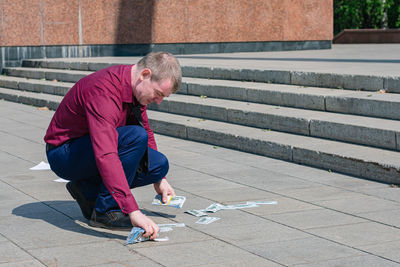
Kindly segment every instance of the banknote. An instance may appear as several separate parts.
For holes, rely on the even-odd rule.
[[[158,226],[159,228],[164,227],[185,227],[185,224],[183,223],[173,223],[169,224],[158,224]]]
[[[209,224],[216,221],[220,219],[221,218],[215,217],[203,217],[201,218],[197,221],[195,222],[198,224]]]
[[[249,208],[258,207],[258,205],[254,203],[249,203],[249,202],[245,204],[235,204],[222,206],[224,207],[221,209],[238,209]]]
[[[155,196],[152,203],[153,205],[157,205],[168,206],[178,208],[182,208],[183,205],[186,199],[184,196],[168,196],[167,202],[166,203],[162,203],[162,196],[159,194]]]
[[[133,227],[125,242],[125,246],[126,245],[147,241],[151,240],[150,239],[149,237],[145,237],[142,235],[146,232],[145,231],[143,228],[137,227]],[[168,241],[170,239],[167,237],[158,237],[158,236],[152,240],[158,242]],[[172,230],[172,228],[166,227],[162,227],[159,232],[167,232]]]
[[[188,210],[184,212],[187,213],[197,217],[207,216],[207,213],[203,212],[205,211],[199,210]]]
[[[224,205],[218,203],[214,203],[212,204],[205,209],[200,211],[206,212],[209,212],[214,213],[218,211],[223,209]]]

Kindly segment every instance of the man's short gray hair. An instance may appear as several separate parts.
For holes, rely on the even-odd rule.
[[[149,68],[152,72],[151,80],[158,82],[162,81],[166,79],[171,79],[173,84],[172,89],[173,94],[180,89],[182,78],[182,73],[180,65],[176,57],[171,54],[167,52],[153,52],[148,54],[140,60],[137,64],[139,71],[145,68]]]

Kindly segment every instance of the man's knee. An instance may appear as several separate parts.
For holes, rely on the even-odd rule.
[[[134,125],[130,125],[132,126],[126,126],[118,128],[119,138],[118,142],[118,146],[119,148],[132,146],[133,145],[143,147],[147,147],[148,143],[148,135],[146,131],[143,127]]]
[[[167,175],[169,168],[169,164],[168,160],[166,156],[160,153],[161,154],[160,157],[159,167],[160,169],[160,174],[161,178],[165,177]]]

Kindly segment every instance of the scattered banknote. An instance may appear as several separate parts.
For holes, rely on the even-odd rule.
[[[184,212],[187,213],[197,217],[207,216],[207,213],[203,212],[205,211],[199,210],[188,210]]]
[[[257,207],[259,206],[255,203],[249,203],[249,202],[245,204],[239,204],[227,205],[223,206],[223,209],[237,209],[250,208]]]
[[[182,208],[183,205],[186,199],[184,196],[168,196],[168,199],[166,203],[162,203],[162,195],[159,194],[155,196],[152,203],[153,205],[157,205],[168,206],[178,208]]]
[[[162,227],[185,227],[185,224],[183,223],[173,223],[169,224],[158,224],[158,226],[161,230]]]
[[[204,217],[200,218],[196,223],[199,224],[209,224],[216,221],[220,219],[221,218],[215,217]]]
[[[205,209],[200,211],[207,212],[209,212],[214,213],[218,211],[223,209],[224,207],[225,206],[218,203],[214,203],[212,204]]]
[[[277,201],[248,201],[247,204],[251,204],[262,205],[274,205],[278,203]]]
[[[145,237],[142,235],[146,232],[145,231],[143,228],[137,227],[133,227],[125,242],[125,245],[137,243],[147,241],[151,240],[150,239],[149,237]],[[170,239],[167,237],[157,237],[152,240],[158,242],[168,241]],[[160,228],[160,232],[167,232],[172,230],[172,228],[168,229],[168,227],[164,227],[166,228]]]

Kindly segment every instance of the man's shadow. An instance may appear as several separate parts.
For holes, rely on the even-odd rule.
[[[100,228],[93,228],[88,225],[89,221],[84,218],[76,202],[68,200],[62,201],[50,201],[36,202],[24,204],[13,209],[12,214],[26,218],[45,221],[46,222],[64,230],[71,231],[98,237],[125,240],[129,233],[129,231],[119,231],[116,233],[106,229]],[[176,216],[163,213],[150,211],[145,209],[141,209],[142,213],[150,217],[160,217],[169,218]]]

